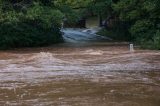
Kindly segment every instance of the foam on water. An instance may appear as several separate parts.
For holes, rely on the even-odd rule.
[[[21,105],[19,106],[28,105],[51,105],[70,106],[74,105],[83,106],[138,106],[159,106],[160,94],[160,77],[160,51],[155,51],[135,50],[133,53],[129,52],[128,45],[118,46],[120,45],[102,46],[98,46],[94,45],[89,47],[51,47],[48,49],[38,50],[33,52],[32,49],[29,51],[24,51],[21,53],[13,51],[9,53],[5,52],[6,53],[0,53],[0,72],[0,105]],[[81,32],[76,32],[79,34]]]
[[[96,50],[90,49],[83,52],[84,56],[85,55],[89,54],[87,55],[103,55],[103,51],[99,50],[98,51]]]

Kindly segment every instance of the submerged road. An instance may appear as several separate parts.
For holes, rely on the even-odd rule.
[[[129,49],[128,44],[120,43],[108,43],[103,41],[109,39],[103,37],[97,36],[90,31],[77,29],[64,29],[64,39],[66,43],[50,47],[17,49],[16,50],[0,51],[0,105],[3,106],[160,106],[160,52],[158,51],[143,50],[137,49],[133,52],[130,52]]]

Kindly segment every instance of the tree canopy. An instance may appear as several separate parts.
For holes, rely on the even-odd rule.
[[[160,0],[0,0],[0,39],[1,45],[16,46],[16,45],[27,46],[31,45],[36,41],[32,39],[31,35],[36,35],[40,36],[42,33],[40,29],[43,29],[43,33],[50,32],[46,34],[51,35],[54,31],[55,35],[60,35],[60,31],[59,29],[62,21],[67,18],[68,23],[74,24],[83,17],[87,18],[90,14],[99,16],[101,21],[105,20],[107,25],[104,35],[111,36],[115,39],[121,39],[130,41],[152,48],[160,49]],[[19,44],[17,38],[10,40],[10,35],[21,35],[26,40],[27,44]],[[42,45],[42,43],[37,43],[34,45]],[[49,42],[51,42],[46,40],[47,42],[43,41],[43,44]],[[26,36],[30,36],[30,38],[25,38]],[[27,43],[31,41],[33,43]],[[57,40],[52,41],[56,42]],[[25,30],[28,29],[28,31]]]

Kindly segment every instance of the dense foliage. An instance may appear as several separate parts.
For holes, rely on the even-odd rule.
[[[120,1],[114,4],[113,3],[113,8],[116,12],[118,15],[120,20],[128,23],[129,25],[128,29],[127,29],[130,33],[134,41],[136,41],[144,47],[147,47],[156,49],[160,49],[160,12],[160,1],[158,0],[120,0]]]
[[[89,17],[90,16],[99,16],[100,26],[105,22],[105,28],[98,33],[104,35],[109,36],[116,40],[130,41],[135,42],[143,47],[147,48],[160,49],[160,0],[0,0],[0,43],[0,48],[16,47],[29,46],[37,46],[46,45],[58,42],[62,40],[59,27],[62,21],[66,21],[71,24],[77,23],[80,19]]]
[[[21,47],[40,46],[47,45],[55,43],[62,41],[62,39],[59,27],[62,19],[63,15],[59,10],[54,7],[54,4],[50,5],[52,4],[49,1],[48,4],[42,0],[34,0],[36,1],[28,0],[1,0],[0,3],[0,30],[0,48],[3,49],[17,47]]]
[[[160,1],[158,0],[113,0],[111,4],[112,5],[106,5],[106,7],[110,8],[108,13],[107,16],[111,16],[112,18],[112,27],[111,28],[107,27],[106,29],[108,30],[103,30],[99,33],[105,34],[109,34],[115,39],[125,40],[129,40],[135,42],[139,44],[143,47],[145,48],[156,49],[160,49]],[[109,0],[102,0],[107,2]],[[110,21],[111,21],[111,20],[107,20]]]

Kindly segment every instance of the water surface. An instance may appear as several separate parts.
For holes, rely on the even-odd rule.
[[[98,37],[98,41],[96,42],[97,36],[90,34],[85,34],[84,35],[85,31],[77,31],[67,30],[65,37],[67,43],[49,47],[37,48],[33,48],[17,49],[5,51],[0,51],[0,105],[5,106],[160,106],[160,52],[158,51],[143,50],[137,49],[133,52],[130,52],[129,49],[128,44],[124,43],[117,43],[97,42],[105,39]]]

